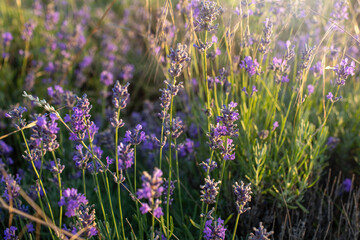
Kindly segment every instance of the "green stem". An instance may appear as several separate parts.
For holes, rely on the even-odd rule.
[[[59,188],[60,200],[62,197],[62,187],[60,174],[59,172],[57,173],[58,183]],[[59,224],[59,228],[62,228],[62,212],[63,208],[61,205],[60,209]],[[56,165],[56,168],[59,169],[59,166],[56,158],[55,153],[54,151],[50,152],[52,153],[54,161]]]
[[[121,202],[121,195],[120,186],[119,181],[120,183],[119,176],[119,168],[118,149],[118,129],[120,128],[116,127],[115,132],[115,157],[116,169],[117,185],[118,201],[120,216],[123,239],[125,240],[126,239],[125,235],[125,231],[123,221],[122,209]],[[120,109],[119,107],[117,114],[118,118],[117,120],[119,120],[120,116]]]
[[[236,239],[235,238],[238,225],[240,215],[238,212],[237,216],[234,230],[232,238],[232,240]]]

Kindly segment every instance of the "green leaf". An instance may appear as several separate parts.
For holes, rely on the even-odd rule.
[[[190,221],[190,222],[195,228],[200,229],[200,225],[196,223],[190,218],[189,217]]]

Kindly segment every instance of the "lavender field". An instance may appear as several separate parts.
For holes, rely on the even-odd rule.
[[[360,239],[360,0],[324,0],[133,0],[0,0],[0,238],[5,240],[22,239],[118,239],[257,240],[278,239],[282,240],[319,239],[341,240]]]

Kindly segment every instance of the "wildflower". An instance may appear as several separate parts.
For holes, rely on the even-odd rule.
[[[172,120],[171,128],[170,125],[170,121],[166,121],[165,124],[165,134],[168,135],[172,134],[171,135],[173,139],[177,139],[183,132],[185,127],[183,121],[178,117],[174,118]]]
[[[98,233],[95,220],[96,218],[95,213],[95,209],[90,210],[92,206],[88,206],[83,204],[81,204],[78,209],[77,212],[77,216],[78,220],[76,224],[79,230],[80,229],[87,229],[85,232],[86,237],[89,238],[90,238],[97,235]]]
[[[154,216],[158,218],[160,218],[163,214],[162,209],[160,206],[161,202],[160,198],[162,194],[164,191],[162,174],[163,174],[161,170],[157,168],[155,168],[152,177],[148,172],[144,171],[143,173],[142,180],[142,188],[137,191],[137,195],[139,199],[144,199],[144,198],[148,200],[148,203],[142,203],[142,206],[140,207],[140,211],[144,214],[150,211],[153,211]]]
[[[259,65],[256,59],[253,61],[251,57],[252,56],[246,56],[244,60],[241,61],[240,65],[239,65],[241,69],[245,69],[247,73],[251,76],[250,77],[256,74],[259,74],[260,72]]]
[[[59,132],[59,128],[57,124],[58,116],[54,113],[50,113],[49,117],[47,114],[46,114],[38,116],[37,119],[36,125],[32,129],[32,134],[30,138],[29,144],[31,147],[44,149],[45,153],[47,151],[51,151],[49,152],[56,150],[59,146],[59,144],[56,139],[57,138],[56,134]]]
[[[129,144],[125,145],[124,143],[120,143],[118,147],[119,165],[119,169],[120,169],[124,170],[129,168],[133,165],[134,161],[134,150],[135,149],[131,148],[131,144]]]
[[[9,32],[4,32],[2,35],[3,40],[3,44],[4,46],[8,46],[13,39],[13,37],[11,33]]]
[[[10,174],[6,176],[8,177],[2,176],[2,178],[0,180],[0,184],[4,186],[4,188],[2,196],[8,204],[11,201],[16,201],[16,205],[17,203],[19,207],[21,203],[21,202],[19,198],[18,198],[20,194],[20,187],[19,185],[21,181],[21,177],[17,174],[15,178],[11,175]]]
[[[217,125],[214,127],[211,123],[210,127],[210,131],[207,135],[209,139],[209,142],[210,148],[214,150],[217,149],[221,148],[223,142],[221,138],[224,136],[226,136],[228,132],[226,126],[220,125],[218,122]]]
[[[309,84],[307,87],[308,91],[309,96],[310,95],[314,92],[315,88],[313,85]]]
[[[335,149],[337,145],[340,141],[340,139],[336,137],[329,137],[326,144],[330,150],[331,150]]]
[[[84,140],[82,139],[88,138],[92,141],[95,133],[99,130],[98,129],[93,121],[90,121],[90,116],[91,118],[90,111],[92,107],[93,106],[91,106],[86,94],[84,94],[82,98],[78,98],[78,101],[75,107],[73,107],[72,112],[73,110],[71,117],[67,114],[64,119],[65,121],[70,123],[72,127],[73,133],[70,133],[70,135],[69,139],[73,141]],[[90,134],[89,136],[88,132],[89,130]]]
[[[216,161],[212,160],[210,164],[210,159],[206,159],[206,160],[200,163],[200,164],[204,169],[205,171],[209,171],[209,172],[215,169],[216,167],[217,169],[217,165]]]
[[[15,108],[9,112],[5,114],[5,117],[12,119],[12,120],[17,123],[14,123],[15,126],[18,130],[24,128],[26,125],[26,123],[24,119],[22,119],[22,114],[28,110],[24,107],[18,106],[20,107]]]
[[[330,91],[326,96],[327,99],[332,100],[334,96],[333,95]]]
[[[237,103],[233,102],[231,102],[227,105],[229,106],[223,105],[223,107],[221,110],[222,116],[218,116],[216,120],[218,123],[222,121],[222,125],[226,127],[226,135],[229,136],[237,136],[238,129],[237,128],[237,124],[234,122],[237,121],[239,119],[239,115],[238,110],[234,110],[235,107],[237,107]]]
[[[113,74],[111,72],[104,70],[106,71],[102,71],[100,75],[100,81],[106,86],[112,85],[114,80],[113,79]]]
[[[321,76],[323,73],[323,69],[322,62],[320,61],[318,61],[314,66],[310,68],[310,72],[311,71],[313,72],[315,77]]]
[[[26,223],[27,232],[30,233],[34,232],[35,230],[34,225],[33,227],[33,223],[28,223],[27,225]]]
[[[135,129],[134,132],[129,131],[131,130],[126,131],[125,135],[124,140],[125,143],[129,143],[133,145],[138,145],[146,139],[145,132],[140,130],[142,130],[142,125],[138,124]]]
[[[218,193],[219,189],[218,185],[222,182],[221,181],[215,182],[214,178],[212,181],[208,175],[206,179],[205,177],[205,184],[200,186],[201,190],[201,201],[205,202],[207,204],[214,204],[216,201],[216,197]]]
[[[170,58],[170,67],[168,70],[169,74],[174,78],[180,76],[181,73],[185,65],[185,62],[190,62],[191,58],[189,56],[188,58],[188,53],[186,52],[187,46],[180,43],[177,44],[177,49],[175,50],[171,48],[170,51],[170,55],[169,53],[168,58]]]
[[[350,178],[346,178],[346,180],[345,178],[342,184],[343,188],[345,192],[350,192],[352,185],[352,180]]]
[[[200,3],[199,10],[200,8],[199,13],[194,23],[195,29],[197,31],[201,31],[203,30],[211,32],[217,29],[218,28],[218,24],[214,25],[212,24],[223,11],[223,10],[220,6],[218,7],[217,3],[210,1],[201,1]]]
[[[203,43],[200,39],[199,41],[199,45],[195,44],[192,45],[201,53],[205,52],[207,49],[211,48],[211,47],[213,44],[213,42],[209,42]]]
[[[32,38],[34,29],[35,29],[36,25],[36,24],[33,20],[29,20],[29,21],[25,23],[23,32],[22,33],[22,39],[28,41]]]
[[[49,87],[47,90],[48,94],[52,99],[52,103],[55,105],[65,105],[65,107],[69,108],[73,108],[76,103],[76,99],[77,99],[76,95],[72,92],[68,90],[63,90],[62,86],[56,85],[54,87]]]
[[[241,180],[240,185],[237,181],[233,186],[233,188],[236,199],[236,207],[239,214],[241,214],[245,212],[250,209],[252,209],[249,207],[245,208],[246,204],[249,202],[251,202],[251,195],[252,193],[250,185],[251,185],[249,182],[249,184],[245,186],[243,182]]]
[[[269,50],[269,45],[271,41],[271,37],[273,30],[273,22],[268,18],[267,17],[264,23],[263,33],[263,37],[261,38],[259,50],[262,54],[267,54],[270,49]]]
[[[220,218],[218,218],[217,221],[213,221],[212,219],[207,220],[205,224],[205,227],[203,232],[204,234],[204,238],[207,240],[221,240],[225,239],[225,233],[227,229],[224,226],[224,221]]]
[[[272,131],[274,131],[278,126],[279,128],[279,124],[278,121],[275,121],[273,124],[273,126]]]
[[[310,47],[308,47],[305,43],[305,48],[303,52],[302,53],[302,62],[297,73],[297,78],[296,76],[297,81],[298,81],[302,80],[303,74],[305,69],[306,70],[308,68],[313,56],[315,52],[316,46]]]
[[[228,140],[227,138],[226,145],[224,146],[222,146],[220,151],[222,156],[224,160],[233,160],[235,159],[235,155],[234,150],[235,152],[234,144],[232,144],[233,140],[229,138]]]
[[[331,14],[332,19],[336,21],[341,21],[345,20],[349,18],[348,15],[348,3],[346,0],[344,1],[338,1],[334,2],[333,11]]]
[[[283,76],[282,77],[281,82],[284,83],[290,82],[289,81],[289,79],[287,75]]]
[[[130,84],[131,83],[127,83],[123,86],[121,86],[119,81],[116,81],[116,82],[112,90],[113,94],[112,98],[112,102],[116,110],[117,109],[124,109],[127,105],[129,101],[130,97],[130,95],[128,92],[128,87]]]
[[[340,65],[341,66],[337,65],[334,67],[334,71],[335,71],[337,76],[336,83],[339,85],[345,85],[345,80],[351,75],[352,77],[355,73],[355,63],[353,60],[349,65],[348,62],[348,58],[346,58],[341,61]]]
[[[269,232],[267,232],[267,231],[262,224],[262,222],[261,221],[259,227],[257,230],[254,226],[255,235],[254,233],[250,233],[250,235],[249,240],[271,240],[267,237],[275,233],[273,231]]]
[[[179,157],[184,157],[189,155],[193,153],[194,151],[194,141],[190,140],[192,139],[186,138],[184,143],[179,144],[178,147]]]
[[[160,105],[162,109],[162,112],[157,115],[162,119],[166,119],[168,115],[168,112],[170,108],[171,102],[171,97],[173,97],[177,95],[179,91],[179,90],[183,88],[183,83],[181,82],[177,83],[175,78],[175,81],[174,79],[173,83],[171,83],[167,80],[164,81],[167,87],[159,90],[162,92],[160,99],[161,102]]]
[[[76,216],[77,213],[81,205],[82,204],[86,205],[88,204],[88,200],[86,198],[83,194],[78,193],[77,189],[71,188],[72,189],[68,188],[63,191],[63,195],[58,203],[59,206],[66,206],[66,210],[65,214],[67,217],[71,217]]]
[[[126,81],[128,81],[133,78],[133,73],[135,69],[134,65],[130,64],[126,64],[126,65],[122,67],[122,71],[120,75],[120,77],[124,79]]]
[[[4,232],[4,240],[18,240],[19,238],[17,237],[15,232],[17,231],[17,227],[13,226],[10,226],[10,228],[6,228]]]
[[[170,185],[170,199],[169,204],[171,205],[173,201],[173,197],[172,199],[171,196],[172,196],[175,189],[175,182],[177,182],[177,180],[173,181],[171,181]],[[162,192],[166,193],[168,192],[168,190],[169,184],[167,179],[164,179],[164,181],[163,185],[164,191]],[[167,204],[167,194],[166,194],[164,198],[164,204]]]

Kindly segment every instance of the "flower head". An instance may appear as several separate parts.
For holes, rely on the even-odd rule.
[[[275,233],[273,231],[269,232],[267,232],[267,231],[262,224],[262,222],[261,221],[259,227],[257,230],[254,226],[253,230],[254,228],[255,233],[250,233],[250,235],[249,240],[270,240],[269,237],[271,235]]]
[[[245,208],[246,204],[251,201],[251,195],[252,193],[250,185],[251,185],[249,182],[249,184],[245,186],[243,182],[241,180],[240,185],[237,181],[233,186],[233,188],[236,199],[236,205],[238,213],[241,214],[245,212],[251,208],[249,207]]]
[[[205,202],[207,204],[213,204],[217,201],[215,200],[218,193],[219,189],[218,185],[222,182],[221,181],[215,182],[215,180],[213,178],[211,181],[210,176],[207,176],[207,178],[205,178],[205,184],[200,186],[201,190],[201,201]]]
[[[225,239],[225,233],[227,229],[224,226],[224,221],[220,218],[219,218],[215,221],[211,219],[210,219],[206,221],[205,226],[203,233],[204,233],[204,238],[207,240],[221,240]]]

